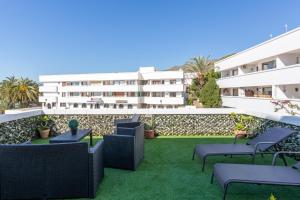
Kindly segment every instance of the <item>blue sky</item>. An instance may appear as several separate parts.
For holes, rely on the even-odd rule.
[[[145,1],[137,0],[109,0],[105,1],[79,0],[32,0],[0,0],[0,79],[12,75],[27,77],[37,80],[39,74],[83,73],[104,72],[135,71],[140,66],[156,66],[161,69],[185,63],[189,58],[200,55],[210,55],[217,58],[227,54],[239,51],[268,39],[271,33],[275,36],[284,32],[284,25],[288,24],[290,29],[300,26],[300,0],[294,0],[158,0]]]

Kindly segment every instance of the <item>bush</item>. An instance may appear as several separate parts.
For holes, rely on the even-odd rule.
[[[220,94],[220,90],[216,82],[215,78],[209,78],[208,82],[207,82],[201,90],[200,93],[200,99],[202,103],[205,108],[216,108],[220,107],[222,103]]]

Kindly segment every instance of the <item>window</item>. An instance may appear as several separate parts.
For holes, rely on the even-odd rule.
[[[127,92],[127,97],[136,97],[137,96],[136,92]]]
[[[141,95],[143,97],[150,97],[150,92],[142,92]]]
[[[100,109],[100,104],[96,103],[98,104],[95,104],[95,109]]]
[[[64,92],[62,92],[62,97],[66,97],[66,93]]]
[[[109,104],[104,104],[104,108],[109,108]]]
[[[170,84],[176,84],[176,80],[170,80]]]
[[[117,81],[113,81],[113,85],[124,85],[125,83],[125,81],[121,80],[115,80]]]
[[[70,82],[71,86],[79,86],[80,83],[78,82],[71,82],[71,84]]]
[[[66,107],[66,103],[60,103],[60,107]]]
[[[164,97],[165,95],[165,93],[163,92],[152,92],[152,97]]]
[[[86,81],[84,81],[82,82],[81,83],[82,86],[87,86],[88,84],[88,82]]]
[[[165,108],[170,109],[174,108],[170,105],[169,105]]]
[[[272,61],[263,63],[262,66],[262,70],[266,70],[276,68],[276,61],[274,60]]]
[[[238,69],[234,69],[233,71],[232,69],[232,76],[234,76],[238,75]]]
[[[78,108],[78,104],[76,102],[73,106],[74,108]]]
[[[101,92],[93,92],[92,91],[91,96],[101,96]]]
[[[168,96],[172,97],[176,97],[176,92],[170,92],[170,95]]]
[[[88,95],[88,93],[86,92],[82,92],[81,95],[83,97],[87,97]]]
[[[85,103],[83,103],[82,106],[82,108],[87,108],[87,104]]]
[[[115,105],[114,103],[113,108],[116,109],[117,107],[116,103]]]
[[[134,107],[130,104],[128,104],[128,109],[132,109]]]
[[[70,95],[71,97],[76,96],[80,96],[80,93],[78,92],[70,92]]]
[[[164,80],[152,80],[152,85],[157,85],[164,84]]]
[[[232,90],[233,92],[233,96],[239,96],[238,93],[238,89],[234,89]]]
[[[121,97],[125,96],[125,93],[123,92],[114,92],[113,91],[112,96],[117,97]]]
[[[127,85],[135,85],[136,81],[134,80],[128,80],[127,83]]]
[[[124,107],[124,105],[123,104],[119,104],[119,109],[123,109]]]

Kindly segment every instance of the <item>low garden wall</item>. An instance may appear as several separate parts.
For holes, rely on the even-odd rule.
[[[99,136],[99,135],[110,134],[113,132],[113,121],[116,119],[127,118],[131,117],[132,113],[128,114],[106,114],[108,113],[99,114],[57,113],[46,113],[37,113],[13,120],[6,121],[2,122],[0,118],[0,143],[20,143],[31,139],[37,136],[36,126],[39,115],[46,114],[51,120],[53,124],[53,132],[60,133],[68,130],[68,121],[71,119],[77,119],[80,123],[80,128],[93,128],[93,134]],[[224,112],[224,109],[217,112],[201,112],[181,111],[182,115],[173,111],[170,113],[164,114],[153,112],[149,112],[146,114],[141,114],[141,119],[143,122],[152,123],[155,127],[155,131],[162,136],[176,135],[185,136],[194,136],[203,135],[207,136],[212,135],[225,136],[232,135],[234,124],[229,114],[233,111],[231,110]],[[257,133],[267,128],[276,126],[287,127],[295,130],[300,131],[300,126],[290,124],[265,118],[254,117],[254,122],[251,131]],[[281,145],[287,150],[300,150],[299,135],[295,135],[286,141]]]

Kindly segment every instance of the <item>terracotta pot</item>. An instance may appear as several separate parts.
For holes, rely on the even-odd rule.
[[[47,130],[41,130],[39,131],[41,139],[42,138],[43,139],[47,139],[49,137],[50,129],[45,129]]]
[[[242,130],[235,130],[234,133],[236,135],[238,135],[237,138],[245,138],[247,136],[247,132]]]
[[[151,139],[155,138],[155,131],[153,130],[145,130],[144,133],[145,138],[147,139]]]

